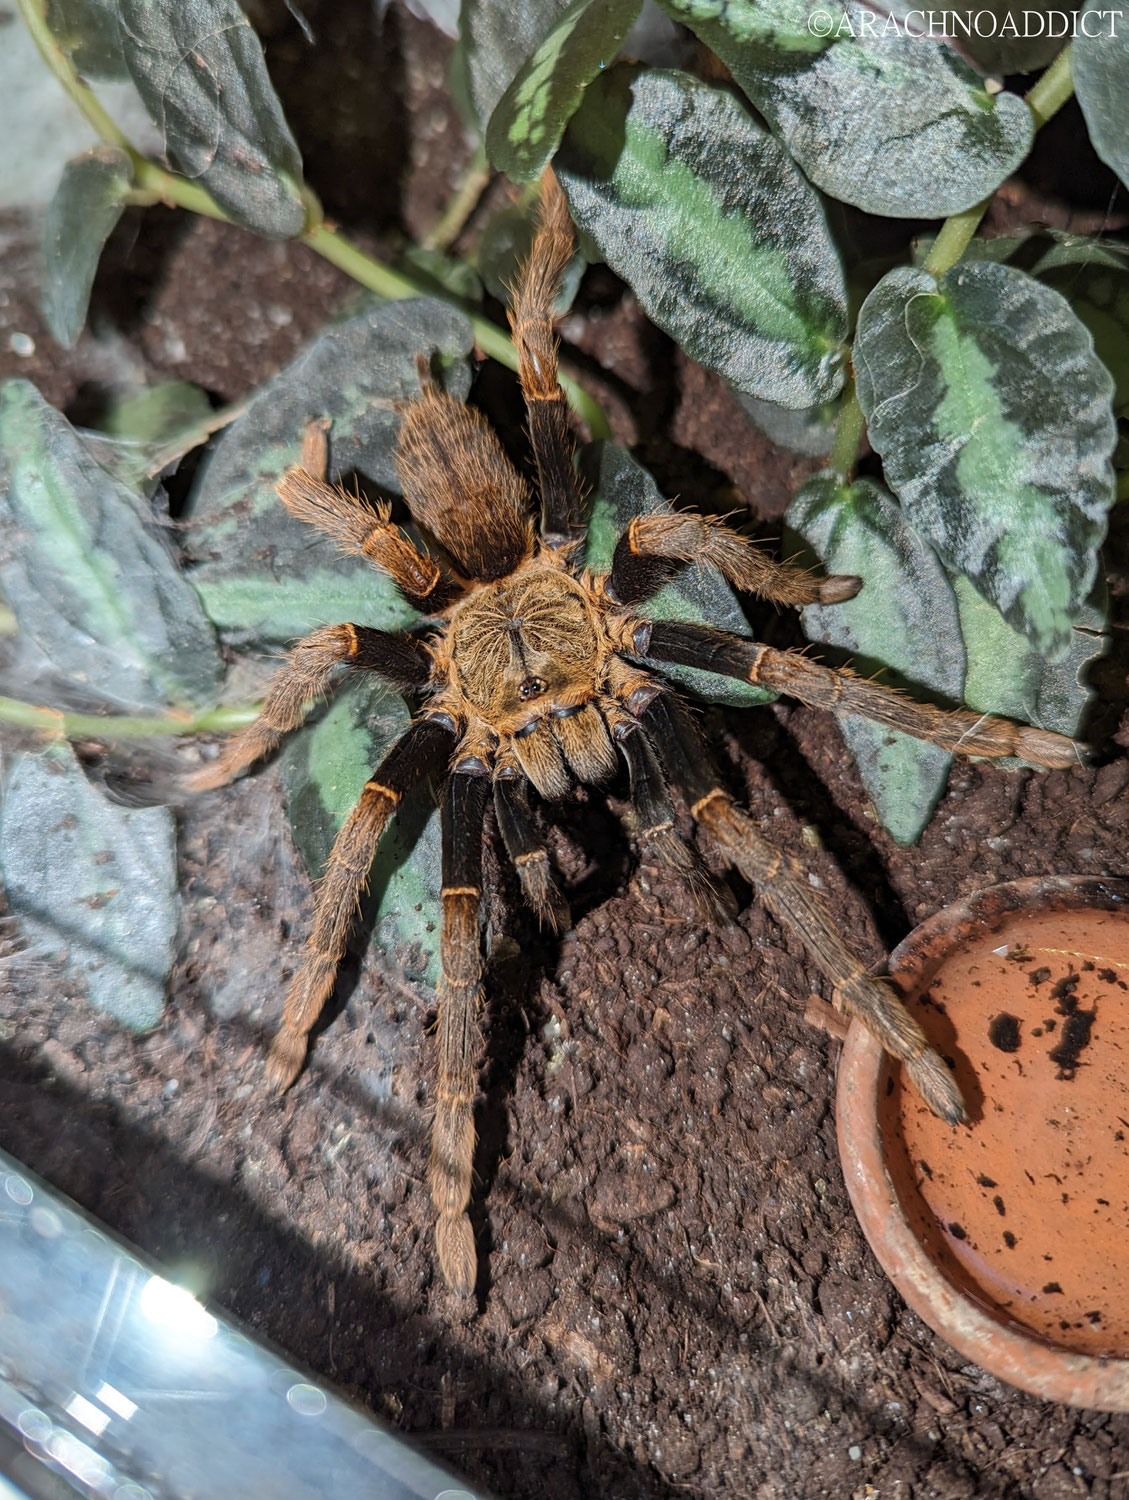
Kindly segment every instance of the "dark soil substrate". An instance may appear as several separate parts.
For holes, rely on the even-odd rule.
[[[954,1354],[905,1308],[876,1265],[851,1214],[836,1154],[831,1105],[838,1045],[802,1021],[808,995],[826,992],[799,944],[747,899],[734,928],[702,929],[683,890],[655,869],[634,867],[613,799],[566,805],[555,844],[578,920],[559,945],[537,935],[503,870],[490,916],[489,1027],[477,1208],[484,1272],[479,1303],[464,1309],[443,1293],[433,1271],[425,1174],[430,1062],[428,1002],[367,955],[346,974],[307,1071],[281,1103],[264,1097],[262,1055],[311,913],[309,886],[289,841],[276,773],[270,769],[182,812],[183,940],[165,1025],[137,1040],[65,993],[51,970],[13,959],[0,1006],[0,1144],[147,1252],[190,1275],[220,1304],[485,1487],[502,1496],[736,1496],[1019,1497],[1129,1496],[1129,1419],[1047,1406],[1004,1387]],[[960,764],[919,848],[899,850],[876,824],[833,721],[811,711],[781,706],[711,719],[727,774],[772,836],[805,859],[862,956],[873,964],[922,917],[985,883],[1052,872],[1129,874],[1129,765],[1112,742],[1105,764],[1042,776]],[[96,292],[95,317],[120,328],[150,374],[190,378],[230,401],[273,372],[350,292],[349,283],[297,245],[262,245],[232,229],[157,212],[124,223]],[[746,502],[769,534],[808,466],[758,441],[721,388],[649,327],[607,272],[593,272],[565,333],[617,423],[670,492],[719,505]],[[402,98],[414,121],[399,219],[418,234],[444,199],[465,148],[440,95],[444,49],[429,29],[393,9]],[[87,337],[70,357],[51,346],[34,309],[34,256],[12,225],[0,327],[5,372],[31,375],[51,399],[79,413],[95,392],[105,354]],[[484,402],[512,411],[512,388],[493,376],[480,382]],[[292,37],[278,7],[271,63],[284,70]],[[28,360],[8,355],[10,331],[32,332],[37,348]],[[757,623],[783,643],[799,639],[792,621],[769,616]],[[1125,679],[1117,663],[1102,673],[1107,699]]]

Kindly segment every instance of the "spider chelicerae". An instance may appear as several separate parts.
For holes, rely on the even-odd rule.
[[[539,523],[535,524],[533,496],[483,415],[434,389],[421,363],[422,396],[404,409],[396,458],[404,498],[415,522],[439,547],[424,552],[390,521],[390,512],[326,483],[326,423],[307,428],[301,464],[284,474],[277,491],[288,510],[387,572],[427,621],[415,634],[393,634],[348,623],[321,628],[295,645],[267,695],[260,717],[191,780],[195,789],[216,788],[274,749],[346,668],[375,673],[416,697],[414,721],[375,770],[339,833],[316,897],[315,920],[267,1061],[271,1083],[283,1091],[302,1070],[310,1031],[331,991],[382,831],[406,793],[425,777],[442,776],[442,920],[437,1085],[429,1171],[440,1269],[452,1290],[466,1296],[476,1285],[477,1256],[470,1218],[482,994],[479,931],[484,827],[489,805],[527,901],[543,922],[558,928],[568,917],[533,817],[528,787],[551,803],[577,783],[600,785],[625,764],[642,847],[686,876],[707,912],[716,903],[700,856],[677,830],[672,790],[717,851],[747,878],[776,919],[800,936],[846,1012],[859,1018],[903,1066],[930,1107],[955,1124],[965,1112],[955,1080],[888,983],[865,972],[797,860],[768,843],[724,788],[679,694],[640,662],[685,664],[780,691],[809,705],[861,716],[965,755],[1016,756],[1051,767],[1073,764],[1077,748],[1063,736],[962,710],[944,711],[812,660],[706,626],[648,620],[647,601],[689,561],[711,563],[735,587],[787,605],[840,602],[857,592],[857,578],[815,575],[779,564],[721,522],[683,511],[636,516],[618,541],[609,573],[596,576],[582,566],[585,501],[575,470],[567,405],[558,381],[552,306],[574,242],[561,189],[548,175],[532,251],[518,278],[510,316],[537,475]]]

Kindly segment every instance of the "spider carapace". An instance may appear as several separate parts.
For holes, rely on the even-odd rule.
[[[376,768],[337,837],[316,901],[314,923],[267,1064],[273,1085],[286,1089],[303,1066],[309,1033],[332,989],[380,834],[405,794],[425,776],[443,780],[441,980],[438,1013],[438,1072],[430,1160],[439,1265],[452,1290],[469,1295],[476,1281],[476,1248],[469,1217],[480,1045],[481,969],[478,934],[484,828],[489,805],[527,900],[543,921],[557,927],[567,915],[529,804],[528,785],[550,803],[575,783],[602,784],[625,764],[641,845],[685,875],[708,910],[713,890],[695,848],[677,829],[674,798],[681,800],[714,849],[746,877],[775,917],[802,939],[845,1011],[860,1018],[909,1074],[932,1109],[954,1123],[964,1116],[957,1084],[887,982],[864,971],[797,860],[768,843],[724,787],[679,695],[641,662],[679,663],[772,688],[812,705],[858,715],[964,754],[1022,757],[1051,767],[1073,764],[1077,747],[1061,736],[961,710],[943,711],[808,659],[708,627],[648,620],[646,602],[691,560],[713,564],[733,586],[790,605],[839,602],[856,592],[858,579],[816,576],[780,565],[721,522],[680,511],[634,518],[618,541],[609,573],[595,577],[583,568],[584,496],[576,475],[566,402],[559,384],[551,308],[574,241],[563,195],[548,175],[532,254],[520,273],[510,316],[538,481],[539,525],[532,493],[481,414],[434,389],[421,365],[422,396],[403,412],[397,458],[404,499],[416,523],[439,547],[425,552],[389,521],[389,512],[326,483],[326,424],[310,423],[300,465],[285,473],[277,489],[287,509],[388,573],[426,621],[412,634],[392,634],[347,623],[320,629],[295,645],[266,698],[261,716],[192,780],[197,789],[220,786],[274,748],[345,669],[374,672],[414,694],[418,708],[409,728]]]

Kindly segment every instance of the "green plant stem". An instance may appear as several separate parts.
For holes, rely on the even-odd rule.
[[[1025,99],[1034,117],[1036,129],[1040,129],[1072,96],[1074,89],[1071,67],[1071,54],[1072,44],[1068,44],[1027,93]]]
[[[974,236],[991,199],[987,198],[972,207],[945,220],[923,264],[923,268],[935,277],[940,277],[957,263]]]
[[[446,252],[456,240],[474,211],[491,177],[484,144],[480,143],[464,171],[461,181],[456,191],[421,243],[425,249]]]
[[[133,189],[140,202],[164,202],[201,215],[227,221],[227,216],[203,188],[156,165],[136,151],[87,85],[79,77],[46,23],[46,0],[17,0],[21,15],[47,65],[101,139],[127,153],[133,168]],[[372,258],[324,221],[320,204],[311,189],[301,189],[307,208],[307,226],[300,237],[310,248],[364,286],[390,301],[425,295],[442,296],[467,314],[482,352],[516,370],[518,357],[511,340],[502,329],[456,299]],[[600,404],[572,378],[561,376],[561,384],[574,410],[588,426],[593,439],[610,438],[610,428]]]
[[[172,713],[158,716],[100,715],[71,713],[0,696],[0,722],[47,733],[54,739],[72,739],[118,740],[165,735],[184,735],[202,732],[224,732],[240,728],[255,721],[260,711],[257,705],[211,709],[197,715]]]
[[[946,219],[924,263],[924,269],[938,278],[956,265],[976,232],[991,200],[987,199],[958,214]],[[1037,131],[1067,102],[1073,92],[1069,44],[1056,58],[1027,94],[1025,100],[1034,118]]]
[[[864,416],[858,397],[853,378],[845,390],[828,465],[839,477],[843,483],[849,482],[856,460],[864,426]]]

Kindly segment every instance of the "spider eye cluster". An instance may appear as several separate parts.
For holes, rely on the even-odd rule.
[[[522,702],[526,702],[543,695],[547,690],[548,683],[543,678],[536,676],[529,676],[522,681],[518,688],[518,695]]]

